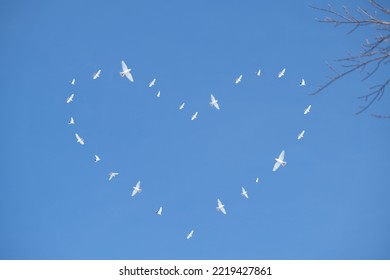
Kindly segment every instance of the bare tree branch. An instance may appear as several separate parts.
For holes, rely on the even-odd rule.
[[[352,73],[357,71],[361,72],[368,68],[364,76],[360,81],[366,81],[379,71],[380,71],[382,66],[390,62],[390,48],[389,44],[390,38],[390,22],[378,16],[378,12],[386,16],[390,15],[390,10],[379,4],[374,0],[369,0],[375,11],[371,12],[366,9],[359,7],[357,9],[357,16],[353,15],[345,6],[342,7],[343,11],[339,12],[334,9],[329,4],[327,8],[311,7],[324,13],[330,15],[322,19],[316,19],[322,23],[331,23],[336,27],[342,25],[347,25],[352,27],[348,34],[353,32],[359,28],[366,26],[374,28],[376,34],[372,41],[365,39],[365,41],[361,46],[362,50],[357,54],[351,54],[347,57],[335,60],[340,63],[344,71],[337,71],[335,67],[326,62],[327,66],[331,69],[334,75],[330,77],[328,81],[315,90],[311,95],[316,95],[338,80]],[[385,93],[386,89],[390,82],[390,78],[383,83],[370,88],[370,92],[359,97],[359,99],[363,99],[368,103],[362,106],[356,114],[360,114],[369,108],[375,101],[379,101]]]

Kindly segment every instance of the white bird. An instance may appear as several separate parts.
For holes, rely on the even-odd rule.
[[[95,80],[100,77],[101,70],[100,69],[93,75],[93,79]]]
[[[69,122],[67,123],[70,125],[74,125],[75,123],[73,117],[71,117]]]
[[[94,162],[96,163],[101,160],[98,156],[99,155],[95,155],[95,161]]]
[[[79,144],[84,145],[84,139],[82,138],[76,133],[75,135],[78,143],[81,143]]]
[[[218,198],[217,200],[218,206],[216,207],[217,211],[221,211],[222,213],[226,215],[226,211],[223,204],[222,203]]]
[[[305,115],[309,113],[311,109],[311,105],[309,105],[304,111],[304,113]]]
[[[298,135],[297,139],[299,140],[303,138],[304,136],[305,130],[301,130],[303,131]]]
[[[284,76],[286,70],[284,67],[281,72],[278,73],[278,78],[280,78]]]
[[[115,177],[120,174],[116,172],[110,172],[109,175],[109,181],[110,181]]]
[[[134,81],[132,74],[130,73],[131,69],[130,70],[122,59],[121,63],[122,65],[122,71],[120,72],[120,76],[122,77],[126,76],[131,82],[135,82]]]
[[[302,77],[301,83],[300,81],[300,86],[305,86],[306,84],[304,79]]]
[[[179,110],[182,110],[184,108],[185,104],[185,102],[184,102],[180,105]]]
[[[157,215],[161,216],[162,214],[162,209],[163,211],[162,205],[156,212]]]
[[[156,79],[155,77],[149,84],[149,87],[151,87],[155,85]]]
[[[75,78],[73,78],[71,82],[72,85],[75,85]]]
[[[142,190],[140,187],[141,182],[139,180],[134,188],[133,186],[133,188],[132,195],[130,196],[134,197],[136,194],[141,192]],[[162,212],[162,207],[161,210]]]
[[[242,75],[240,75],[235,81],[236,84],[240,83],[242,79]]]
[[[193,114],[191,118],[192,121],[196,119],[197,118],[198,112],[195,112],[194,116]]]
[[[280,154],[278,158],[275,158],[276,162],[276,163],[274,164],[273,171],[275,171],[281,166],[285,167],[287,163],[288,162],[284,161],[285,151],[283,150]]]
[[[257,177],[255,181],[257,183],[259,183],[259,177]]]
[[[66,103],[69,103],[73,101],[74,95],[75,94],[72,94],[67,98]]]
[[[257,73],[257,76],[260,76],[261,74],[261,70],[259,69]]]
[[[195,230],[190,230],[192,231],[188,234],[187,235],[187,239],[188,239],[192,238],[194,231]]]
[[[248,195],[247,192],[244,187],[242,187],[242,191],[241,195],[248,199]]]
[[[213,95],[212,93],[211,95],[211,99],[210,106],[213,107],[213,106],[218,110],[220,110],[220,108],[218,104],[218,99],[217,101]]]
[[[161,92],[159,90],[158,93],[155,95],[158,97],[160,97]]]

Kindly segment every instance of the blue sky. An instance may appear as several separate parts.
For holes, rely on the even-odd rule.
[[[309,95],[331,74],[325,63],[347,55],[348,51],[359,52],[362,41],[375,35],[368,27],[347,36],[348,28],[321,24],[314,19],[325,16],[308,5],[326,7],[326,1],[155,1],[38,1],[14,1],[1,4],[0,15],[1,48],[0,89],[2,96],[0,122],[3,133],[1,138],[0,215],[0,259],[390,259],[390,192],[387,160],[390,156],[390,121],[370,117],[370,113],[389,114],[389,94],[363,114],[354,115],[360,104],[356,97],[367,92],[369,87],[387,78],[383,71],[362,84],[359,73],[346,77],[316,96]],[[134,76],[134,84],[119,76],[121,59],[126,61]],[[348,6],[353,10],[359,5],[369,8],[367,1],[331,1],[334,7]],[[288,165],[272,173],[274,160],[284,148]],[[222,110],[217,111],[209,106],[210,93],[217,97]],[[215,211],[217,197],[226,205],[227,216]],[[132,188],[140,179],[143,192],[131,198]],[[76,143],[75,132],[85,139],[84,147]],[[119,176],[108,182],[109,171],[120,172]],[[248,201],[239,195],[243,186],[249,193]],[[307,132],[300,142],[295,138],[303,128]],[[276,75],[285,66],[287,74],[279,80]],[[74,102],[66,105],[66,99],[71,93],[75,94]],[[100,79],[93,80],[92,76],[98,69],[102,70]],[[154,213],[161,205],[165,210],[160,218]],[[312,103],[312,112],[305,116],[302,111]],[[198,119],[192,122],[190,118],[195,111],[199,111]],[[154,77],[158,80],[152,89],[147,86]],[[300,78],[305,78],[307,87],[299,87]],[[192,230],[195,236],[188,241],[185,236]],[[234,81],[242,73],[242,83],[236,85]],[[71,116],[75,119],[75,126],[67,125]],[[103,160],[94,164],[95,153]],[[186,107],[179,112],[181,102],[186,102]],[[255,76],[259,68],[263,71],[261,77]],[[70,85],[71,78],[76,78],[76,85]],[[154,96],[159,89],[162,97]]]

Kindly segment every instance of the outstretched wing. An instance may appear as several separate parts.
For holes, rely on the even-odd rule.
[[[219,207],[221,207],[223,205],[219,199],[217,199],[218,208]]]
[[[211,95],[211,102],[214,103],[215,103],[216,100],[214,96],[213,95],[212,93]]]
[[[277,162],[274,164],[273,171],[275,171],[280,167],[281,163]]]
[[[218,110],[220,110],[219,104],[218,103],[214,103],[215,108]]]
[[[221,212],[226,215],[226,211],[224,207],[220,208]]]
[[[124,61],[122,59],[121,63],[122,67],[122,71],[124,72],[128,70],[128,68]]]
[[[135,82],[134,81],[132,74],[129,72],[128,71],[125,75],[131,82]]]
[[[138,190],[139,189],[135,188],[134,189],[131,196],[133,197],[134,196],[137,194]]]
[[[280,154],[278,158],[279,160],[283,161],[285,156],[285,151],[283,150]]]

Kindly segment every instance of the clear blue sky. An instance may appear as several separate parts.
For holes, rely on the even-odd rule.
[[[325,15],[310,8],[309,4],[326,8],[328,1],[81,1],[10,1],[2,3],[0,11],[1,57],[0,78],[1,106],[0,253],[0,259],[390,259],[390,194],[389,165],[390,121],[370,117],[370,113],[389,114],[389,94],[362,115],[354,115],[360,104],[357,97],[385,78],[384,70],[363,84],[359,73],[346,77],[315,97],[309,95],[332,74],[324,63],[359,51],[361,42],[375,35],[369,27],[347,36],[348,28],[318,23],[315,19]],[[354,11],[358,5],[370,8],[367,1],[332,1],[334,8],[346,5]],[[135,83],[120,77],[121,60],[125,60],[134,75]],[[284,148],[288,165],[272,173],[274,160]],[[222,110],[218,111],[208,105],[211,92],[219,101]],[[216,211],[217,197],[226,205],[227,216]],[[132,187],[140,180],[143,192],[131,198]],[[85,139],[84,147],[76,143],[75,132]],[[109,171],[120,172],[119,176],[108,182]],[[248,190],[249,200],[239,195],[243,186]],[[276,75],[285,66],[287,74],[279,80]],[[75,94],[74,102],[66,105],[66,99],[71,93]],[[303,129],[307,132],[302,140],[297,141],[296,136]],[[98,69],[102,70],[100,79],[93,80],[92,76]],[[160,218],[154,213],[161,205],[165,210]],[[302,111],[312,103],[312,112],[305,116]],[[190,118],[195,111],[199,111],[198,119],[192,122]],[[152,89],[147,86],[154,77],[158,80]],[[307,87],[299,87],[300,78],[305,78]],[[185,236],[193,229],[195,235],[188,241]],[[236,85],[234,81],[242,73],[242,83]],[[75,126],[67,125],[71,116],[75,119]],[[94,164],[95,153],[103,160]],[[186,107],[179,112],[181,102],[186,102]],[[263,71],[261,77],[255,76],[259,68]],[[76,85],[70,85],[71,78],[76,78]],[[159,89],[162,97],[154,96]]]

